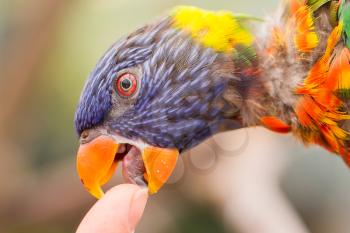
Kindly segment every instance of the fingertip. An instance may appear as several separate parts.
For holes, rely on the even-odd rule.
[[[144,188],[137,190],[134,194],[132,198],[129,214],[129,222],[130,228],[134,230],[135,229],[137,224],[140,220],[144,211],[147,202],[148,196],[148,190],[147,188]]]
[[[86,215],[82,221],[78,228],[77,233],[88,233],[92,232],[111,233],[124,233],[133,231],[141,217],[146,204],[148,195],[143,189],[135,185],[129,184],[123,184],[112,188],[98,201],[94,205]]]
[[[121,192],[125,194],[127,193],[132,194],[133,194],[139,190],[142,189],[136,185],[132,184],[121,184],[116,186],[115,186],[109,189],[105,194],[101,200],[104,199],[113,199],[120,196]],[[127,195],[122,195],[125,196]]]

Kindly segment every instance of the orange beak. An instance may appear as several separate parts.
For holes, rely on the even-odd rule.
[[[108,182],[111,178],[116,169],[117,163],[115,159],[116,153],[117,155],[119,145],[109,136],[102,135],[87,143],[80,145],[77,155],[77,170],[81,180],[87,190],[95,197],[99,199],[103,196],[103,192],[101,186]],[[148,182],[148,189],[151,194],[156,193],[166,182],[174,170],[178,157],[179,153],[177,149],[158,148],[156,147],[148,146],[143,149],[142,154],[142,158],[146,171],[143,178]]]

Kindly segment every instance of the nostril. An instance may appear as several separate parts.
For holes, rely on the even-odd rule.
[[[81,139],[87,139],[89,136],[89,132],[86,130],[84,130],[81,135]]]

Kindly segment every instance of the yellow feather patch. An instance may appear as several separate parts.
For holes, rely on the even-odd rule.
[[[350,53],[349,49],[345,46],[338,57],[336,57],[331,67],[330,74],[331,75],[332,75],[334,79],[337,83],[337,89],[342,90],[349,90],[350,88],[350,63],[349,65],[350,59]]]
[[[220,11],[216,12],[208,11],[193,7],[182,6],[175,9],[174,14],[174,27],[187,30],[193,38],[203,44],[204,46],[209,47],[219,52],[231,52],[236,44],[241,44],[247,46],[251,45],[254,39],[251,33],[239,23],[232,13],[227,11]]]
[[[304,5],[301,5],[295,13],[294,18],[295,16],[296,32],[294,38],[294,42],[297,49],[301,52],[310,52],[313,50],[312,49],[316,48],[319,42],[318,36],[315,31],[314,23],[313,14],[311,10],[308,6]]]

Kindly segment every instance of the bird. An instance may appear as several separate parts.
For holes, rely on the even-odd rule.
[[[212,11],[190,6],[178,6],[162,17],[116,41],[100,59],[87,79],[78,103],[74,121],[80,144],[77,154],[77,171],[84,186],[95,198],[103,197],[102,186],[110,180],[120,162],[125,182],[147,187],[151,195],[158,192],[173,172],[180,154],[195,147],[215,134],[247,127],[263,127],[281,134],[291,133],[305,145],[318,145],[337,155],[350,165],[350,30],[350,0],[284,0],[274,14],[263,19],[244,14],[237,14],[226,10]]]

